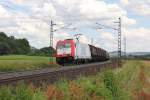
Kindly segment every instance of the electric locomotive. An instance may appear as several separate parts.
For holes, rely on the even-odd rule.
[[[92,45],[87,44],[79,42],[80,41],[74,41],[74,39],[66,39],[62,41],[58,41],[56,45],[56,61],[58,64],[73,63],[79,64],[93,62],[97,62],[109,60],[109,53],[103,49],[101,48],[96,47]]]

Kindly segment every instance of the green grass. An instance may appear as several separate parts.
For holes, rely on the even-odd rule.
[[[1,87],[0,90],[0,100],[149,100],[150,92],[150,88],[147,80],[149,79],[150,65],[149,67],[150,62],[146,63],[146,64],[141,61],[127,61],[123,66],[123,67],[112,70],[107,70],[97,74],[98,75],[88,76],[89,77],[80,76],[78,79],[69,81],[64,79],[59,81],[52,85],[52,84],[48,86],[43,86],[40,88],[36,88],[32,86],[26,86],[21,84],[15,88],[9,87]],[[148,98],[146,99],[138,99],[140,98]]]
[[[54,66],[50,64],[50,61],[52,61],[52,58],[48,57],[37,56],[33,56],[17,55],[10,55],[8,56],[0,56],[0,71],[14,71],[27,70],[36,69],[40,68]],[[53,59],[54,61],[55,64],[55,59]]]
[[[145,98],[150,97],[150,89],[148,83],[146,83],[147,81],[150,70],[150,67],[148,70],[148,65],[146,65],[142,62],[144,61],[135,60],[131,60],[133,61],[128,61],[124,63],[123,67],[115,69],[116,70],[107,70],[103,72],[93,76],[84,77],[82,76],[76,80],[72,81],[61,81],[56,83],[53,87],[52,86],[48,87],[50,88],[49,90],[54,87],[55,87],[55,90],[60,90],[58,91],[54,91],[61,94],[61,90],[64,95],[61,100],[138,100],[139,97]],[[52,97],[56,97],[53,95],[48,95],[48,96]],[[141,74],[141,72],[143,69],[143,74]],[[146,99],[144,100],[148,100],[150,99]],[[49,91],[51,94],[52,90],[51,92]],[[60,99],[55,99],[58,100]]]
[[[7,86],[7,87],[5,86],[0,88],[0,100],[47,100],[45,95],[44,92],[43,92],[39,89],[38,88],[36,89],[32,88],[34,87],[23,85],[25,84],[21,84],[17,87],[13,87]]]

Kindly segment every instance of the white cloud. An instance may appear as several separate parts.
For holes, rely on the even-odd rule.
[[[127,40],[127,41],[126,45],[127,43],[127,52],[137,52],[141,51],[142,52],[146,51],[150,51],[150,45],[149,47],[150,43],[149,45],[150,41],[150,29],[144,28],[145,27],[142,27],[138,28],[123,28],[122,31],[122,51],[124,48],[124,41],[123,39],[125,35]],[[117,40],[117,35],[119,35],[111,32],[106,32],[102,31],[100,32],[99,33],[99,40],[100,46],[106,49],[107,50],[112,51],[116,51],[118,47],[117,48],[118,44],[117,46],[118,41]]]
[[[131,10],[140,15],[146,16],[150,16],[150,0],[120,0],[121,4],[130,10]]]
[[[69,1],[65,0],[55,0],[55,2],[53,2],[53,5],[56,10],[56,11],[59,17],[60,15],[62,19],[66,21],[71,20],[76,21],[76,19],[81,21],[84,20],[89,20],[90,22],[96,19],[98,19],[95,21],[101,21],[101,19],[107,19],[106,23],[110,22],[107,20],[110,20],[115,19],[115,20],[119,17],[123,17],[124,19],[128,19],[125,24],[124,26],[129,26],[134,24],[137,22],[134,19],[130,18],[127,17],[127,12],[121,8],[116,4],[108,4],[103,1],[93,0],[79,0],[81,1],[73,0]]]
[[[120,18],[122,18],[122,23],[123,27],[130,27],[131,25],[135,25],[136,24],[136,20],[128,18],[129,17],[124,16]]]
[[[125,6],[129,5],[130,4],[129,0],[120,0],[121,3]]]
[[[150,44],[150,29],[145,28],[141,27],[139,28],[125,29],[122,30],[122,32],[125,36],[126,34],[127,40],[127,45],[128,51],[131,51],[129,52],[134,51],[138,51],[136,52],[141,51],[150,51],[149,42]]]
[[[7,20],[9,20],[10,22],[10,18],[14,17],[15,15],[9,11],[9,10],[5,8],[0,4],[0,21],[6,21],[5,17],[6,18],[9,18]],[[11,20],[12,20],[12,19],[11,18]],[[2,22],[2,24],[3,24],[3,23]]]
[[[116,51],[117,49],[117,35],[116,35],[111,32],[103,32],[103,31],[99,33],[99,39],[100,47],[102,47],[107,50],[112,51]]]
[[[106,25],[110,25],[112,24],[114,20],[112,22],[111,18],[115,18],[122,17],[122,22],[123,26],[126,30],[125,32],[128,34],[133,33],[132,36],[131,40],[135,40],[136,35],[141,35],[137,37],[141,37],[144,39],[148,37],[149,31],[149,30],[144,28],[134,29],[131,30],[126,27],[128,27],[133,25],[136,24],[136,20],[127,16],[127,11],[123,9],[117,4],[109,4],[103,1],[93,0],[40,0],[10,0],[13,6],[13,4],[26,8],[30,11],[28,12],[22,12],[22,10],[18,9],[15,13],[7,9],[0,5],[0,27],[0,31],[4,31],[10,35],[14,35],[18,38],[27,38],[33,46],[40,48],[41,47],[47,46],[49,45],[49,41],[50,19],[52,19],[57,23],[65,24],[71,22],[75,26],[81,27],[82,26],[89,28],[90,27],[86,27],[92,25],[96,22],[101,22],[101,19],[107,19],[107,22],[106,20],[102,20],[102,22],[108,24]],[[98,46],[102,46],[107,49],[108,49],[116,48],[116,37],[114,36],[109,32],[102,32],[99,36],[101,40],[99,42],[93,43]],[[71,31],[62,30],[58,30],[60,31],[55,32],[54,39],[54,45],[60,39],[70,38],[73,36],[72,35],[68,33]],[[91,44],[91,39],[85,36],[84,35],[81,39],[82,42]],[[130,5],[130,1],[126,0],[122,0],[123,3],[124,1],[125,6],[129,6]],[[88,19],[88,22],[83,22]],[[91,35],[92,37],[92,33],[90,31]],[[99,43],[102,41],[101,45]],[[1,17],[2,15],[3,17],[2,19]],[[6,19],[8,20],[3,20]]]
[[[140,39],[145,38],[149,38],[150,40],[150,30],[142,27],[141,28],[129,29],[128,30],[124,29],[123,30],[124,33],[129,37],[142,38]]]

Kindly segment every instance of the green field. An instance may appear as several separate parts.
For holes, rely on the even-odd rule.
[[[54,65],[51,65],[53,64],[49,62],[52,61],[52,58],[48,57],[37,56],[33,56],[17,55],[10,55],[8,56],[0,56],[0,71],[14,71],[27,70],[36,69],[45,67],[49,67],[56,66],[55,61],[55,59],[53,59],[54,63]]]
[[[10,87],[1,87],[0,90],[0,100],[150,100],[150,61],[137,61],[131,60],[133,61],[128,61],[124,63],[123,67],[111,70],[107,70],[103,72],[96,75],[86,77],[82,76],[75,80],[70,81],[64,79],[59,81],[52,85],[52,84],[48,85],[44,85],[39,88],[32,85],[28,86],[21,84],[22,85],[19,84],[16,88]]]

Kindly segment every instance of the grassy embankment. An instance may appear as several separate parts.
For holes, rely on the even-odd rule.
[[[25,70],[36,69],[46,67],[52,66],[49,62],[53,59],[49,57],[36,56],[32,56],[18,55],[10,55],[8,56],[0,56],[0,71],[12,71]]]
[[[10,87],[4,87],[0,89],[0,99],[3,100],[150,100],[150,62],[132,61],[127,61],[122,68],[116,69],[112,71],[106,71],[102,73],[100,73],[94,76],[85,77],[81,77],[76,80],[71,81],[63,80],[53,85],[45,86],[41,88],[37,88],[33,86],[27,86],[21,85],[14,89]]]

